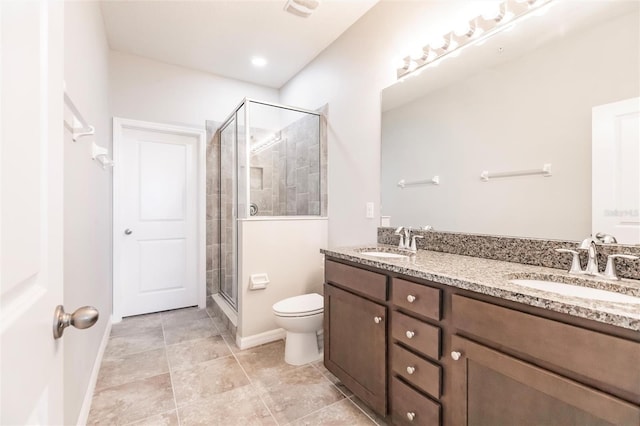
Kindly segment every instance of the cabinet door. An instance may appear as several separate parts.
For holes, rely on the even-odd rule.
[[[466,425],[570,425],[581,426],[604,425],[630,425],[637,426],[640,422],[640,407],[591,388],[461,337],[454,335],[452,339],[452,350],[460,354],[457,362],[452,363],[453,388],[455,412],[455,424]],[[459,355],[452,353],[453,357]]]
[[[325,284],[325,297],[324,358],[325,366],[352,391],[379,414],[386,415],[386,307],[332,286]]]

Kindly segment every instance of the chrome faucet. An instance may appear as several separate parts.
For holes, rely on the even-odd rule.
[[[590,275],[595,276],[599,274],[599,269],[597,257],[597,252],[596,241],[593,237],[589,237],[584,239],[579,247],[580,250],[588,250],[588,262],[584,272],[586,275]]]
[[[410,227],[406,228],[401,226],[395,230],[395,234],[400,236],[398,247],[399,249],[408,250],[413,253],[417,253],[417,246],[416,239],[423,238],[425,237],[421,235],[412,235],[412,228]]]
[[[395,231],[395,235],[399,235],[399,241],[398,248],[401,249],[406,249],[408,243],[409,231],[404,228],[403,226],[399,226]]]
[[[588,250],[588,260],[586,268],[582,271],[579,258],[579,252],[575,250],[565,249],[556,249],[557,252],[573,254],[571,267],[569,271],[570,274],[582,274],[602,278],[609,280],[619,280],[617,273],[615,262],[616,257],[631,260],[639,260],[638,256],[619,254],[612,254],[608,256],[607,261],[606,268],[604,273],[600,273],[599,270],[597,255],[597,248],[596,244],[598,240],[592,237],[588,237],[582,241],[578,248],[580,250]],[[597,235],[596,238],[601,239]]]

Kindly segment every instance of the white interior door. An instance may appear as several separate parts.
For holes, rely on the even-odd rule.
[[[640,244],[640,97],[594,107],[592,113],[592,234],[601,232],[614,235],[619,243],[630,244]]]
[[[119,299],[114,300],[115,309],[119,309],[122,317],[201,304],[204,308],[205,287],[204,276],[204,263],[200,263],[200,237],[204,237],[200,223],[200,216],[204,210],[199,192],[204,195],[204,187],[200,178],[200,154],[204,136],[201,131],[157,124],[124,121],[115,119],[114,131],[117,147],[117,172],[115,202],[118,206],[114,231],[114,242],[119,246],[120,254],[116,257]]]
[[[63,424],[63,374],[62,340],[53,340],[53,310],[63,301],[63,234],[62,206],[63,134],[63,2],[36,1],[0,1],[1,75],[0,220],[0,425],[32,424]]]

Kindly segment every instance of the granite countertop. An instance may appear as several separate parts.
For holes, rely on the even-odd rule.
[[[509,282],[512,279],[543,279],[618,292],[632,296],[640,297],[640,280],[623,279],[619,281],[607,281],[586,276],[572,275],[563,270],[425,250],[420,250],[414,255],[401,259],[379,258],[363,254],[364,251],[381,251],[398,252],[397,247],[381,244],[364,246],[320,250],[325,255],[409,276],[433,281],[443,284],[479,293],[592,320],[633,330],[640,331],[640,304],[601,301],[559,294],[520,286]]]

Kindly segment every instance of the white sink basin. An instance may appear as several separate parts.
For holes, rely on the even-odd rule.
[[[624,294],[581,286],[550,281],[530,279],[512,279],[511,283],[521,286],[563,295],[595,300],[610,302],[640,304],[640,297],[636,297]]]
[[[366,251],[359,254],[361,254],[369,256],[381,258],[398,259],[407,258],[408,256],[407,255],[399,254],[391,252],[377,251]]]

